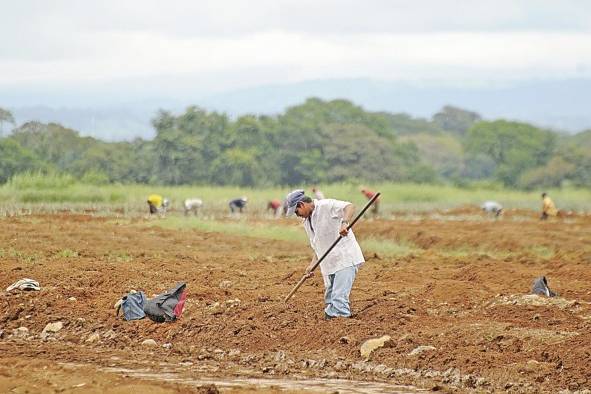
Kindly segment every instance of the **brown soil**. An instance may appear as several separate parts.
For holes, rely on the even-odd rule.
[[[352,293],[353,319],[323,320],[322,284],[319,274],[305,283],[287,305],[282,302],[307,265],[311,252],[301,244],[186,230],[176,231],[157,228],[157,222],[120,224],[106,218],[69,214],[21,216],[0,219],[0,286],[4,288],[22,277],[33,278],[41,283],[41,292],[0,292],[0,392],[17,387],[26,390],[111,392],[120,387],[137,388],[138,392],[208,392],[215,388],[149,381],[125,372],[114,373],[109,368],[179,374],[183,376],[302,378],[322,377],[409,384],[419,387],[452,390],[478,389],[528,392],[591,389],[591,217],[576,215],[541,223],[533,213],[522,212],[500,219],[461,220],[458,215],[472,212],[451,212],[431,218],[362,221],[355,230],[359,238],[374,237],[412,244],[415,249],[405,257],[390,258],[367,252],[368,261],[360,271]],[[146,320],[127,322],[115,316],[113,303],[131,289],[142,290],[150,296],[173,286],[178,280],[188,283],[189,298],[183,317],[175,323],[159,324]],[[560,297],[551,299],[527,296],[533,279],[543,274]],[[360,357],[359,347],[366,339],[387,335],[393,339],[366,361]],[[62,321],[64,329],[43,339],[40,335],[47,322]],[[408,354],[419,346],[435,347],[412,357]],[[140,343],[153,338],[159,345],[150,349]],[[19,336],[13,330],[25,326],[29,333]]]

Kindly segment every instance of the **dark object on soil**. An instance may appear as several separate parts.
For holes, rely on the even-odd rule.
[[[161,323],[167,321],[174,321],[182,313],[182,309],[186,295],[183,296],[186,285],[185,283],[179,283],[172,289],[147,301],[144,306],[144,313],[153,321]]]
[[[129,293],[121,299],[121,302],[117,308],[116,315],[120,314],[119,313],[121,308],[126,321],[143,319],[145,316],[144,310],[144,306],[146,302],[146,297],[144,292],[136,292],[134,291]]]
[[[210,384],[208,385],[200,386],[198,389],[199,394],[200,393],[207,394],[218,394],[220,393],[216,385],[214,384]]]
[[[537,278],[533,281],[532,292],[534,294],[543,295],[548,297],[552,297],[557,296],[557,294],[548,288],[546,277],[542,276]]]

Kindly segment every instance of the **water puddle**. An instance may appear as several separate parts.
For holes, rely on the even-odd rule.
[[[263,378],[229,377],[224,378],[216,377],[188,377],[177,373],[169,372],[156,373],[145,370],[140,370],[109,367],[111,368],[101,368],[102,371],[127,375],[131,377],[148,380],[163,381],[194,386],[200,386],[214,384],[221,391],[233,389],[259,389],[263,390],[268,389],[281,390],[304,391],[322,393],[357,394],[404,394],[422,392],[426,391],[409,386],[395,385],[378,382],[368,382],[339,379],[279,379]]]

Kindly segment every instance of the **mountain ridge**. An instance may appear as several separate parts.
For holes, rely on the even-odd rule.
[[[449,105],[476,112],[486,119],[504,119],[521,121],[562,132],[575,133],[591,128],[591,117],[586,108],[586,103],[591,102],[591,79],[575,79],[532,81],[484,86],[456,87],[430,83],[416,84],[365,79],[323,79],[284,84],[264,85],[212,94],[194,94],[193,98],[121,97],[128,102],[111,106],[86,104],[63,105],[54,107],[46,103],[32,106],[10,106],[10,102],[4,104],[14,115],[17,125],[32,120],[44,122],[55,122],[77,130],[82,134],[113,141],[137,138],[152,138],[155,133],[150,123],[159,108],[179,113],[191,105],[199,106],[211,111],[225,112],[233,118],[248,113],[273,115],[282,112],[285,108],[304,102],[307,97],[318,97],[324,99],[345,99],[363,107],[366,111],[382,111],[394,113],[406,113],[414,117],[429,118],[444,106]]]

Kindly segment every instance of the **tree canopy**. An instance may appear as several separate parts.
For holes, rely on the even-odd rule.
[[[107,142],[80,135],[78,131],[53,123],[28,122],[14,129],[11,134],[0,139],[0,182],[4,182],[17,173],[32,170],[61,172],[91,182],[149,183],[174,185],[195,184],[237,185],[242,186],[299,185],[307,183],[407,181],[414,182],[450,182],[461,183],[484,179],[498,182],[508,186],[526,188],[557,186],[567,182],[582,186],[591,186],[591,130],[572,136],[562,135],[524,123],[501,120],[485,121],[476,113],[448,106],[435,114],[431,120],[384,112],[370,112],[346,100],[325,101],[317,98],[311,98],[276,115],[245,115],[233,119],[224,113],[212,112],[193,106],[178,114],[160,110],[151,121],[157,133],[153,140],[138,139],[130,142]],[[4,113],[5,122],[12,120]]]
[[[551,132],[539,129],[529,124],[500,120],[496,121],[476,123],[469,131],[465,144],[467,153],[489,157],[495,164],[493,176],[508,186],[516,186],[519,178],[524,172],[536,167],[545,165],[550,159],[555,147],[555,137]]]
[[[5,109],[1,108],[0,109],[0,136],[1,138],[4,134],[4,127],[5,123],[9,123],[13,125],[15,125],[15,121],[13,116],[11,112]]]

